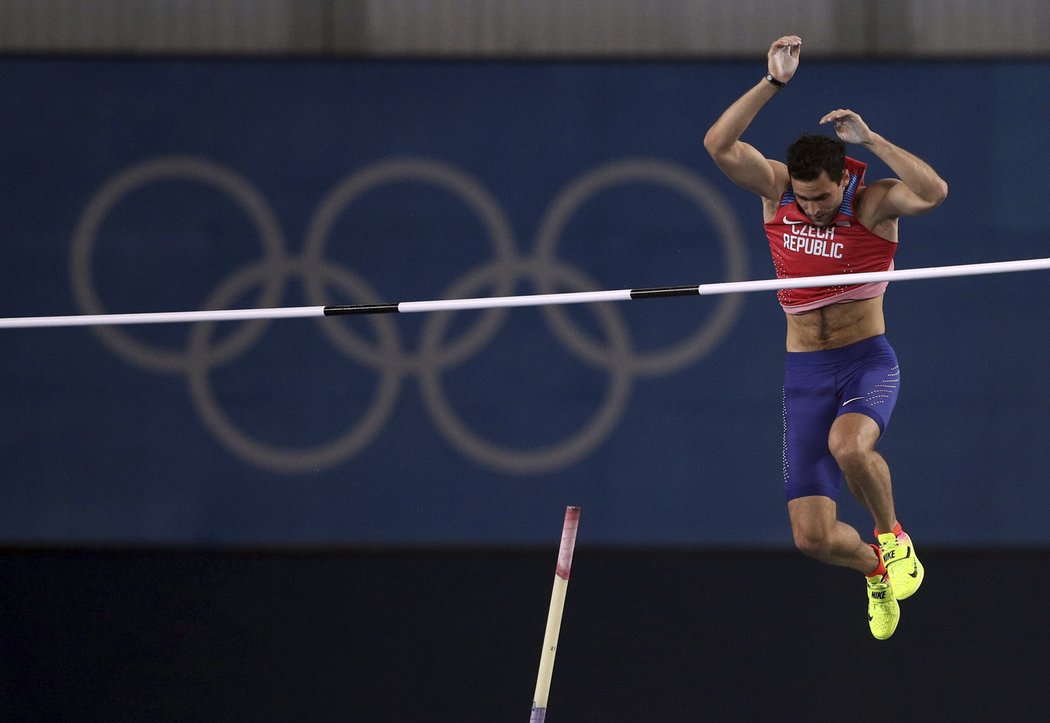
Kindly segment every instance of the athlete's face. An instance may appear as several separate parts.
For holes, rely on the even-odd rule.
[[[827,226],[835,216],[841,204],[848,181],[848,174],[844,173],[842,178],[837,183],[831,180],[826,171],[822,171],[820,176],[816,180],[803,181],[792,178],[791,182],[799,208],[804,212],[814,226]]]

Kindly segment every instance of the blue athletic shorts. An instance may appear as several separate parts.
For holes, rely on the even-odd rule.
[[[783,398],[784,447],[783,462],[785,493],[788,500],[811,495],[820,495],[836,499],[843,480],[842,472],[829,451],[829,433],[833,422],[844,413],[862,413],[873,419],[884,434],[897,399],[900,375],[896,354],[884,336],[880,335],[841,348],[812,352],[787,352]]]

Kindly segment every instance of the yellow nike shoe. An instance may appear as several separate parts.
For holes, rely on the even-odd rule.
[[[904,534],[899,538],[891,532],[878,535],[878,541],[882,556],[896,599],[901,600],[908,598],[918,590],[924,578],[924,568],[918,559],[913,545],[908,535]]]
[[[877,639],[882,640],[888,639],[894,632],[898,624],[900,613],[899,606],[893,593],[891,581],[886,576],[877,575],[867,578],[868,612],[869,627],[873,636]]]

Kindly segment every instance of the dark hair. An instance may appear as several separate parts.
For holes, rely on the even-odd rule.
[[[790,177],[803,181],[812,181],[818,179],[822,171],[826,171],[830,180],[837,183],[842,177],[845,168],[846,144],[839,139],[817,134],[804,134],[788,147],[787,154],[787,166]]]

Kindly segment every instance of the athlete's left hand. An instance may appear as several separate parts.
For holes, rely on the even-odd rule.
[[[820,122],[822,124],[833,122],[836,133],[841,140],[847,143],[861,144],[869,141],[872,136],[871,130],[858,114],[848,109],[839,109],[829,113],[822,118]]]

